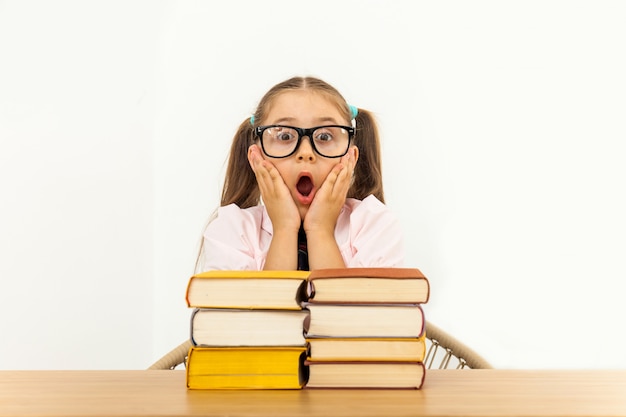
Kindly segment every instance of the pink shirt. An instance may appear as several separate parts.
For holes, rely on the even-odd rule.
[[[402,267],[405,258],[403,233],[398,221],[389,209],[372,195],[362,200],[349,198],[340,212],[335,229],[335,238],[347,267]],[[204,239],[200,266],[202,271],[213,270],[263,270],[273,231],[272,224],[264,205],[241,209],[235,204],[218,208],[217,217],[212,220],[204,231]]]

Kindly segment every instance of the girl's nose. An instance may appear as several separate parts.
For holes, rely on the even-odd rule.
[[[303,137],[300,144],[296,154],[298,160],[302,160],[313,161],[315,158],[315,153],[313,149],[309,137]]]

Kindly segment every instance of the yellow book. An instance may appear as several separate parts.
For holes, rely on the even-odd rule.
[[[310,271],[253,271],[231,270],[214,270],[197,274],[191,277],[188,283],[186,294],[188,307],[213,308],[275,309],[301,309],[301,302],[305,300],[306,294],[306,283]]]
[[[306,382],[307,375],[304,363],[306,356],[306,346],[293,347],[271,346],[265,347],[192,347],[189,352],[186,368],[187,388],[192,389],[301,389]]]
[[[331,361],[423,361],[425,356],[426,347],[425,334],[417,338],[308,338],[307,341],[309,348],[309,360],[314,361],[318,360]]]

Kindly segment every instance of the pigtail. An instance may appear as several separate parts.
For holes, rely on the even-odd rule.
[[[239,127],[234,137],[231,147],[222,193],[221,202],[221,206],[225,206],[233,203],[243,209],[260,204],[260,193],[254,172],[250,166],[247,158],[248,148],[253,142],[253,127],[250,122],[250,119],[246,119]]]
[[[362,200],[369,195],[373,195],[379,200],[384,203],[384,196],[382,176],[382,168],[380,143],[377,125],[373,116],[368,110],[358,109],[358,114],[356,118],[356,131],[354,139],[354,144],[359,148],[359,158],[355,167],[353,183],[348,193],[348,197],[350,197]]]
[[[239,127],[232,141],[222,192],[220,206],[225,206],[233,203],[241,208],[245,208],[258,205],[260,201],[260,194],[254,173],[249,164],[247,158],[248,147],[253,143],[253,128],[250,122],[250,119],[246,119]],[[197,256],[194,268],[194,273],[203,272],[204,264],[204,238],[201,237]],[[204,228],[205,230],[211,222],[217,217],[218,212],[216,209],[211,215]]]

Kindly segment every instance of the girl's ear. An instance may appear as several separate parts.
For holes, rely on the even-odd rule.
[[[359,154],[359,150],[357,146],[356,145],[352,145],[349,150],[349,152],[353,158],[355,165],[358,160]]]
[[[262,159],[262,156],[261,151],[258,145],[254,144],[253,144],[249,146],[247,156],[248,161],[252,169],[254,170],[254,161],[261,159]]]

